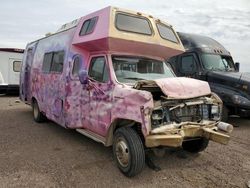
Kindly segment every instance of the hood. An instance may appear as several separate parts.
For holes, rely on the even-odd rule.
[[[209,95],[211,92],[210,88],[207,82],[194,79],[190,78],[179,77],[176,77],[172,78],[166,78],[154,80],[148,80],[138,81],[134,87],[134,88],[139,89],[143,89],[155,87],[159,87],[164,94],[169,98],[176,99],[185,99],[198,97],[206,95]]]
[[[250,83],[250,73],[246,72],[245,73],[235,72],[230,72],[214,71],[210,71],[212,72],[208,72],[207,77],[208,75],[208,81],[211,82],[219,83],[232,86],[232,83],[236,83],[238,84],[243,83],[241,84],[246,84]]]

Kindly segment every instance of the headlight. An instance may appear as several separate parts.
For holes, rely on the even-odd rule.
[[[216,120],[216,121],[220,119],[220,106],[216,105],[211,105],[211,112],[210,110],[211,115],[211,119]]]
[[[162,120],[163,118],[163,109],[157,109],[159,110],[155,110],[153,111],[151,116],[152,120]]]
[[[233,103],[236,104],[246,105],[250,105],[250,101],[246,98],[242,96],[238,95],[233,95],[232,98]]]
[[[211,108],[211,114],[214,114],[212,115],[217,114],[219,113],[219,106],[215,105],[212,105]]]
[[[170,123],[169,113],[168,109],[164,108],[159,108],[161,109],[154,110],[151,115],[151,121],[152,129],[153,129],[162,125],[164,125],[168,123],[169,121]]]

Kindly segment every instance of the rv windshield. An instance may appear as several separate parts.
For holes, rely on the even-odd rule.
[[[151,80],[169,77],[173,77],[175,76],[172,71],[165,63],[161,61],[144,58],[138,57],[117,56],[113,56],[112,58],[114,70],[118,81],[122,83],[134,83],[139,80]]]
[[[234,64],[232,58],[228,56],[224,56],[213,54],[203,54],[201,55],[202,59],[203,66],[206,70],[210,70],[227,71],[235,71]]]

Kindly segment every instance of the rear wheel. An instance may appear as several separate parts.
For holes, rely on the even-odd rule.
[[[145,154],[144,147],[141,140],[139,136],[132,128],[128,127],[122,127],[115,131],[113,143],[113,153],[117,164],[119,169],[125,176],[132,177],[140,173],[144,167],[145,165]]]
[[[208,145],[209,141],[208,139],[204,138],[199,138],[201,139],[186,141],[184,141],[182,145],[182,148],[186,151],[193,153],[197,153],[202,151],[206,149]]]
[[[45,121],[46,118],[42,113],[39,108],[37,101],[34,99],[32,103],[33,116],[34,120],[35,121],[39,123]]]

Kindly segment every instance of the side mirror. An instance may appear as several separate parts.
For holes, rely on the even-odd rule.
[[[86,84],[84,85],[88,84],[88,72],[85,70],[80,70],[78,75],[79,77],[79,81],[80,79],[81,84]]]
[[[236,62],[235,65],[236,71],[239,72],[240,67],[240,63],[238,62]]]

